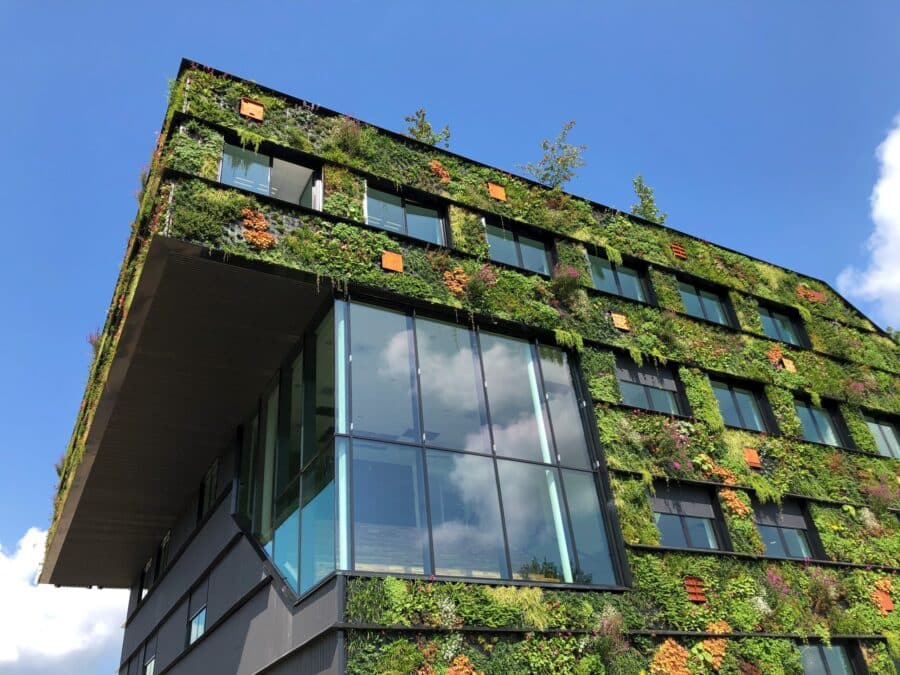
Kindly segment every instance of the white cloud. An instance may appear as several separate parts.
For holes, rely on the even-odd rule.
[[[21,539],[15,551],[9,551],[0,544],[0,674],[21,673],[48,675],[77,672],[116,672],[128,595],[127,591],[65,588],[36,584],[43,558],[46,532],[32,527]]]
[[[837,278],[838,290],[847,295],[875,303],[877,314],[882,321],[895,327],[900,326],[900,114],[894,119],[894,126],[875,152],[880,164],[880,174],[871,195],[871,215],[876,227],[867,240],[865,246],[869,254],[868,266],[862,272],[853,267],[845,268]]]

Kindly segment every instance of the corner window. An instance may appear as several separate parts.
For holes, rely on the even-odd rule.
[[[692,283],[682,280],[678,280],[678,288],[687,314],[705,320],[727,326],[731,326],[733,322],[729,319],[728,306],[724,294],[700,287]]]
[[[801,656],[804,675],[854,675],[855,671],[846,649],[843,645],[835,644],[828,646],[821,644],[814,645],[800,645]]]
[[[317,179],[317,172],[311,168],[226,143],[224,149],[220,175],[220,182],[284,201],[310,208],[320,208],[319,199],[320,183]]]
[[[813,557],[810,539],[807,533],[809,525],[802,505],[795,500],[784,500],[780,507],[776,504],[754,504],[754,519],[765,546],[765,555],[788,558],[808,559]]]
[[[761,403],[761,396],[757,391],[715,379],[710,378],[710,382],[719,405],[720,412],[726,425],[761,432],[767,431],[767,426],[763,415]]]
[[[187,644],[191,645],[205,633],[206,624],[208,593],[208,579],[206,579],[190,594],[188,617],[188,627]]]
[[[866,415],[865,420],[870,431],[875,439],[879,454],[886,457],[892,457],[896,459],[900,459],[900,434],[898,431],[897,425],[890,421],[883,419],[879,419]]]
[[[764,332],[768,337],[797,346],[802,346],[803,344],[801,337],[802,333],[798,320],[786,313],[760,305],[758,308],[761,321]]]
[[[369,225],[391,232],[398,233],[435,244],[441,245],[445,244],[444,231],[444,221],[439,210],[406,199],[397,195],[381,191],[368,186],[366,198],[366,220]]]
[[[803,440],[839,447],[844,445],[838,426],[836,412],[823,408],[814,406],[808,402],[795,400],[795,410],[801,422],[803,431]]]
[[[721,548],[717,531],[716,516],[711,496],[707,490],[693,486],[656,486],[656,493],[651,499],[655,522],[660,533],[660,541],[663,546],[715,550]]]
[[[678,415],[684,414],[684,409],[678,389],[677,381],[671,370],[667,367],[644,364],[639,366],[629,358],[621,354],[616,356],[616,373],[623,402],[627,405],[669,414]]]
[[[218,472],[218,459],[216,459],[209,468],[203,479],[200,490],[199,520],[204,518],[211,510],[216,500],[217,494]]]
[[[491,260],[521,268],[536,273],[550,276],[550,258],[547,244],[541,241],[506,229],[500,226],[488,223],[486,227],[486,233],[489,246],[489,256]]]
[[[603,258],[588,253],[592,279],[595,288],[602,291],[642,302],[649,302],[645,277],[638,269],[622,264],[618,266]]]

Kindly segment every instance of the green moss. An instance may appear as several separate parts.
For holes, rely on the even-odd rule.
[[[637,480],[621,478],[615,478],[611,481],[615,504],[623,538],[627,543],[636,544],[659,545],[659,531],[655,526],[648,496],[646,484]]]
[[[684,312],[685,310],[681,296],[678,290],[677,282],[675,278],[672,274],[662,271],[655,267],[651,267],[650,272],[650,277],[653,290],[660,307],[666,309],[676,312]]]
[[[878,454],[878,449],[874,437],[867,424],[863,413],[858,407],[850,405],[841,405],[840,410],[841,416],[845,422],[851,438],[857,449],[876,454]]]
[[[724,430],[724,422],[719,409],[718,403],[707,375],[698,369],[681,367],[678,372],[685,389],[685,393],[691,408],[693,416],[705,424],[712,430]]]
[[[879,564],[900,567],[900,527],[896,518],[891,515],[880,517],[866,508],[857,509],[849,506],[841,508],[828,507],[812,503],[809,508],[821,541],[827,555],[831,559],[863,564]]]
[[[617,403],[621,401],[621,396],[615,372],[615,356],[613,352],[589,348],[585,348],[582,353],[582,368],[586,378],[591,397],[596,401],[604,401],[612,403]]]
[[[484,224],[481,216],[476,213],[451,204],[449,211],[449,217],[453,246],[458,250],[481,259],[488,256],[488,247]]]
[[[323,210],[327,213],[357,221],[363,221],[363,211],[366,187],[364,180],[349,171],[327,164],[324,168],[324,185]]]
[[[767,386],[765,390],[766,396],[781,432],[785,436],[797,438],[802,437],[802,424],[797,416],[794,401],[794,395],[788,390],[781,387]]]

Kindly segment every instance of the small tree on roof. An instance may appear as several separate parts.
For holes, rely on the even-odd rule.
[[[427,119],[427,113],[425,108],[418,108],[413,115],[404,118],[406,122],[410,123],[407,132],[408,136],[422,142],[432,145],[437,146],[441,145],[445,148],[449,147],[450,133],[449,125],[445,125],[441,131],[436,134],[431,124]]]
[[[576,175],[576,169],[585,165],[581,154],[587,149],[586,145],[572,145],[567,142],[568,134],[577,122],[572,120],[565,123],[555,140],[544,139],[541,145],[545,155],[536,163],[530,163],[519,166],[526,174],[535,180],[556,189],[560,188]]]
[[[668,214],[660,211],[656,204],[653,189],[648,186],[644,181],[643,177],[639,174],[633,180],[633,185],[635,193],[638,199],[638,203],[632,205],[631,209],[631,213],[660,224],[664,224]]]

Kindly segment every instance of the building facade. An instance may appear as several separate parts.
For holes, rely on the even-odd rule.
[[[64,585],[132,588],[119,674],[262,673],[894,673],[900,646],[900,436],[900,354],[897,344],[823,282],[447,152],[198,64],[182,62],[61,476],[42,582]]]

